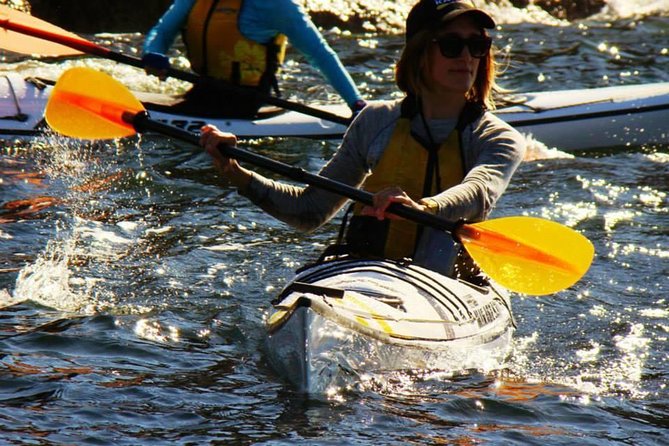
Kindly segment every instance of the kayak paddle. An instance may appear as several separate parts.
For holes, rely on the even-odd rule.
[[[525,294],[538,295],[551,294],[571,286],[583,276],[590,266],[595,250],[587,238],[566,226],[544,219],[522,216],[500,218],[472,224],[453,223],[438,216],[394,203],[388,211],[420,224],[451,232],[463,245],[482,270],[498,283],[510,290]],[[88,68],[78,67],[66,71],[59,79],[54,87],[45,111],[47,123],[56,131],[67,136],[83,139],[109,139],[127,136],[140,132],[152,131],[197,145],[200,138],[193,133],[150,119],[142,105],[125,86],[106,74]],[[219,149],[225,155],[368,205],[373,205],[373,194],[239,148],[222,145]]]
[[[49,56],[68,55],[80,55],[84,53],[104,58],[143,69],[144,65],[140,58],[113,51],[89,41],[49,23],[22,12],[0,4],[0,27],[8,31],[0,32],[0,48],[10,51],[24,54]],[[221,87],[247,94],[253,95],[267,103],[279,107],[347,126],[351,122],[351,118],[342,116],[323,110],[258,92],[254,90],[223,83]],[[170,68],[167,73],[168,76],[192,83],[200,82],[200,76],[191,72]],[[42,40],[53,42],[52,46],[44,47]],[[71,52],[67,53],[68,47]]]
[[[87,41],[56,26],[27,14],[4,5],[0,5],[0,27],[4,28],[0,33],[0,48],[13,52],[48,57],[77,56],[83,53],[69,46],[65,46],[48,39],[31,37],[29,31],[35,30],[46,35],[57,35],[64,39],[70,39],[84,45]]]

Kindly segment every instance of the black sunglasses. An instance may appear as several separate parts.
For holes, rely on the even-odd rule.
[[[443,58],[456,58],[461,55],[464,47],[467,46],[470,55],[475,58],[481,58],[487,55],[491,47],[492,42],[492,38],[488,36],[478,36],[467,39],[455,36],[446,36],[432,40],[438,45]]]

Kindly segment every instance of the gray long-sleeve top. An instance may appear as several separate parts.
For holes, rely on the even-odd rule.
[[[484,220],[506,188],[514,172],[522,160],[525,152],[525,140],[521,134],[490,112],[485,112],[481,117],[464,128],[462,137],[463,145],[463,159],[466,175],[461,183],[431,197],[411,197],[416,200],[420,198],[430,198],[438,204],[437,214],[453,221],[464,219],[471,222]],[[376,165],[388,144],[397,121],[400,117],[400,101],[371,103],[359,114],[346,133],[336,153],[322,169],[320,175],[359,188]],[[274,217],[304,231],[314,230],[332,218],[345,204],[347,199],[311,186],[300,187],[274,181],[253,172],[253,178],[245,189],[239,192]],[[443,142],[453,130],[457,122],[453,119],[436,119],[427,121],[433,140],[438,143]],[[416,116],[411,123],[412,131],[426,138],[426,132],[420,116]]]

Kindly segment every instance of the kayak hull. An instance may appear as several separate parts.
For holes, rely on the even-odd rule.
[[[509,354],[514,325],[508,294],[493,285],[480,287],[451,279],[417,266],[401,265],[391,261],[341,260],[315,265],[298,274],[274,303],[274,310],[268,320],[268,357],[274,369],[303,393],[323,394],[357,385],[364,377],[406,370],[439,370],[452,371],[475,368],[489,370],[499,368]]]
[[[522,132],[551,147],[566,151],[581,151],[625,147],[638,147],[666,143],[669,135],[665,125],[669,120],[669,82],[649,84],[517,94],[506,98],[507,102],[495,112],[498,116]],[[154,110],[148,106],[152,118],[194,132],[206,123],[211,123],[223,130],[235,133],[239,138],[276,137],[298,137],[328,139],[341,138],[346,129],[344,125],[292,111],[270,114],[260,119],[247,120],[191,116],[167,112],[164,107]],[[0,138],[27,138],[44,135],[46,128],[42,115],[52,87],[27,81],[17,74],[9,74],[0,78]],[[314,106],[340,116],[347,116],[351,113],[345,105]],[[156,94],[137,94],[161,99]]]

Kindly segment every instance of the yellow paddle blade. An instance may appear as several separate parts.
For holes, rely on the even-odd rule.
[[[5,5],[0,5],[0,48],[9,51],[37,56],[49,56],[53,57],[82,55],[83,53],[63,45],[55,43],[39,38],[30,36],[17,31],[24,27],[28,29],[36,29],[43,32],[48,32],[60,35],[71,39],[85,41],[85,40],[75,34],[66,31],[56,26],[25,13],[11,8]],[[10,30],[14,27],[18,27],[16,31]]]
[[[588,239],[574,230],[552,221],[533,217],[516,216],[496,219],[474,224],[461,226],[456,232],[467,251],[483,271],[499,284],[512,291],[532,295],[542,295],[554,293],[569,287],[578,281],[588,269],[594,256],[594,247]]]
[[[132,125],[124,121],[122,117],[125,111],[134,114],[144,111],[144,107],[124,85],[104,73],[85,67],[76,67],[68,70],[59,78],[50,95],[45,112],[46,121],[55,131],[64,135],[81,139],[113,139],[132,135],[136,133]]]

